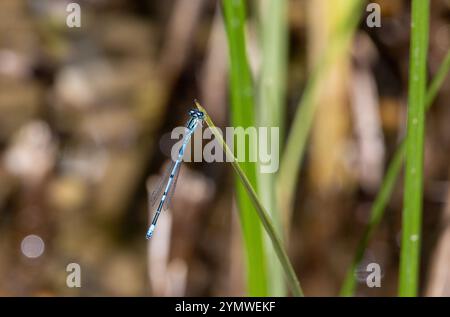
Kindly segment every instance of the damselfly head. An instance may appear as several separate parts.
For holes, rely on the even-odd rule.
[[[188,113],[191,117],[203,120],[205,115],[204,114],[202,111],[195,109],[191,109]]]

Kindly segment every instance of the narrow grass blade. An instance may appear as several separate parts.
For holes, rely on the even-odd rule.
[[[426,101],[426,110],[428,110],[432,105],[444,81],[447,76],[450,69],[450,50],[449,50],[446,55],[433,80],[428,89]]]
[[[288,29],[287,13],[288,5],[287,0],[261,0],[257,2],[259,14],[260,39],[262,55],[261,68],[259,76],[256,113],[258,126],[263,127],[278,127],[279,135],[277,141],[277,150],[281,150],[280,140],[283,140],[284,130],[285,96],[287,59]],[[271,216],[281,237],[283,237],[280,215],[277,207],[275,189],[276,173],[258,173],[258,195],[265,208],[271,212]],[[284,296],[286,292],[286,286],[283,277],[283,270],[278,261],[269,240],[266,244],[266,260],[268,271],[268,291],[270,296]],[[271,149],[271,138],[267,139],[266,148]]]
[[[253,83],[247,57],[245,31],[245,21],[246,17],[245,8],[245,1],[241,0],[223,0],[222,5],[229,49],[230,63],[231,112],[231,121],[233,126],[246,128],[255,126],[254,95]],[[249,295],[254,296],[268,296],[267,274],[264,242],[261,225],[253,216],[253,205],[242,183],[236,180],[236,185],[237,201],[243,233],[246,253],[247,273],[247,286]],[[256,164],[247,160],[240,165],[248,177],[250,183],[256,188],[257,182]],[[246,141],[246,157],[248,157],[250,147]]]
[[[372,237],[375,230],[378,226],[384,214],[385,209],[392,193],[403,165],[403,162],[406,148],[404,142],[402,142],[390,163],[385,176],[381,185],[381,189],[377,195],[371,209],[371,213],[369,222],[366,227],[362,237],[359,243],[352,263],[347,273],[344,283],[340,292],[340,296],[353,296],[357,284],[356,275],[355,275],[357,267],[363,258],[366,249],[369,242]]]
[[[287,254],[283,247],[282,241],[274,226],[269,214],[259,200],[257,194],[241,166],[237,161],[234,155],[225,142],[221,134],[214,124],[204,108],[196,101],[196,107],[201,111],[205,113],[205,120],[224,151],[227,157],[231,162],[232,166],[244,188],[252,203],[259,219],[271,241],[276,254],[283,268],[286,279],[294,296],[303,296],[303,293],[294,270],[290,262]],[[251,217],[255,219],[255,215],[252,211]]]
[[[316,99],[319,92],[318,87],[322,77],[327,74],[327,71],[330,67],[348,48],[354,33],[358,25],[363,8],[364,1],[360,0],[349,0],[347,13],[331,37],[333,39],[330,45],[321,57],[306,86],[295,116],[281,163],[277,184],[277,194],[280,210],[283,216],[283,223],[287,228],[290,221],[294,200],[294,195],[301,164],[305,152],[306,144],[312,125],[316,108]]]
[[[424,140],[425,118],[427,59],[429,32],[429,19],[430,5],[429,0],[412,0],[412,9],[410,61],[408,111],[406,146],[405,181],[403,215],[402,224],[402,236],[399,277],[399,296],[416,296],[418,292],[418,283],[420,260],[421,230],[422,214],[423,178]]]

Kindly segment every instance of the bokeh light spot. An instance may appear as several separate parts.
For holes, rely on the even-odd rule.
[[[27,236],[22,240],[21,245],[21,250],[24,255],[29,258],[35,258],[40,257],[43,253],[45,249],[45,244],[43,240],[39,236],[35,235],[32,234]]]

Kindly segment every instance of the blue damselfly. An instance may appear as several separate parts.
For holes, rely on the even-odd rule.
[[[157,209],[146,235],[147,239],[151,238],[155,229],[157,222],[162,210],[167,209],[169,202],[173,195],[184,154],[192,135],[201,124],[204,118],[204,113],[195,109],[191,109],[188,113],[190,117],[186,124],[185,135],[183,136],[183,140],[176,159],[170,166],[164,177],[161,179],[160,183],[150,196],[149,206],[153,207],[158,199],[160,197]]]

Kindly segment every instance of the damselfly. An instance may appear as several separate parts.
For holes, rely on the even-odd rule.
[[[204,118],[204,113],[195,109],[191,109],[188,113],[190,117],[187,123],[184,137],[176,159],[170,166],[167,173],[161,180],[160,184],[153,192],[150,197],[149,205],[150,207],[154,206],[159,197],[161,197],[151,224],[147,232],[146,237],[147,239],[151,238],[155,229],[157,222],[162,210],[167,208],[169,202],[172,197],[175,190],[175,187],[185,150],[190,140],[192,135],[201,124]]]

